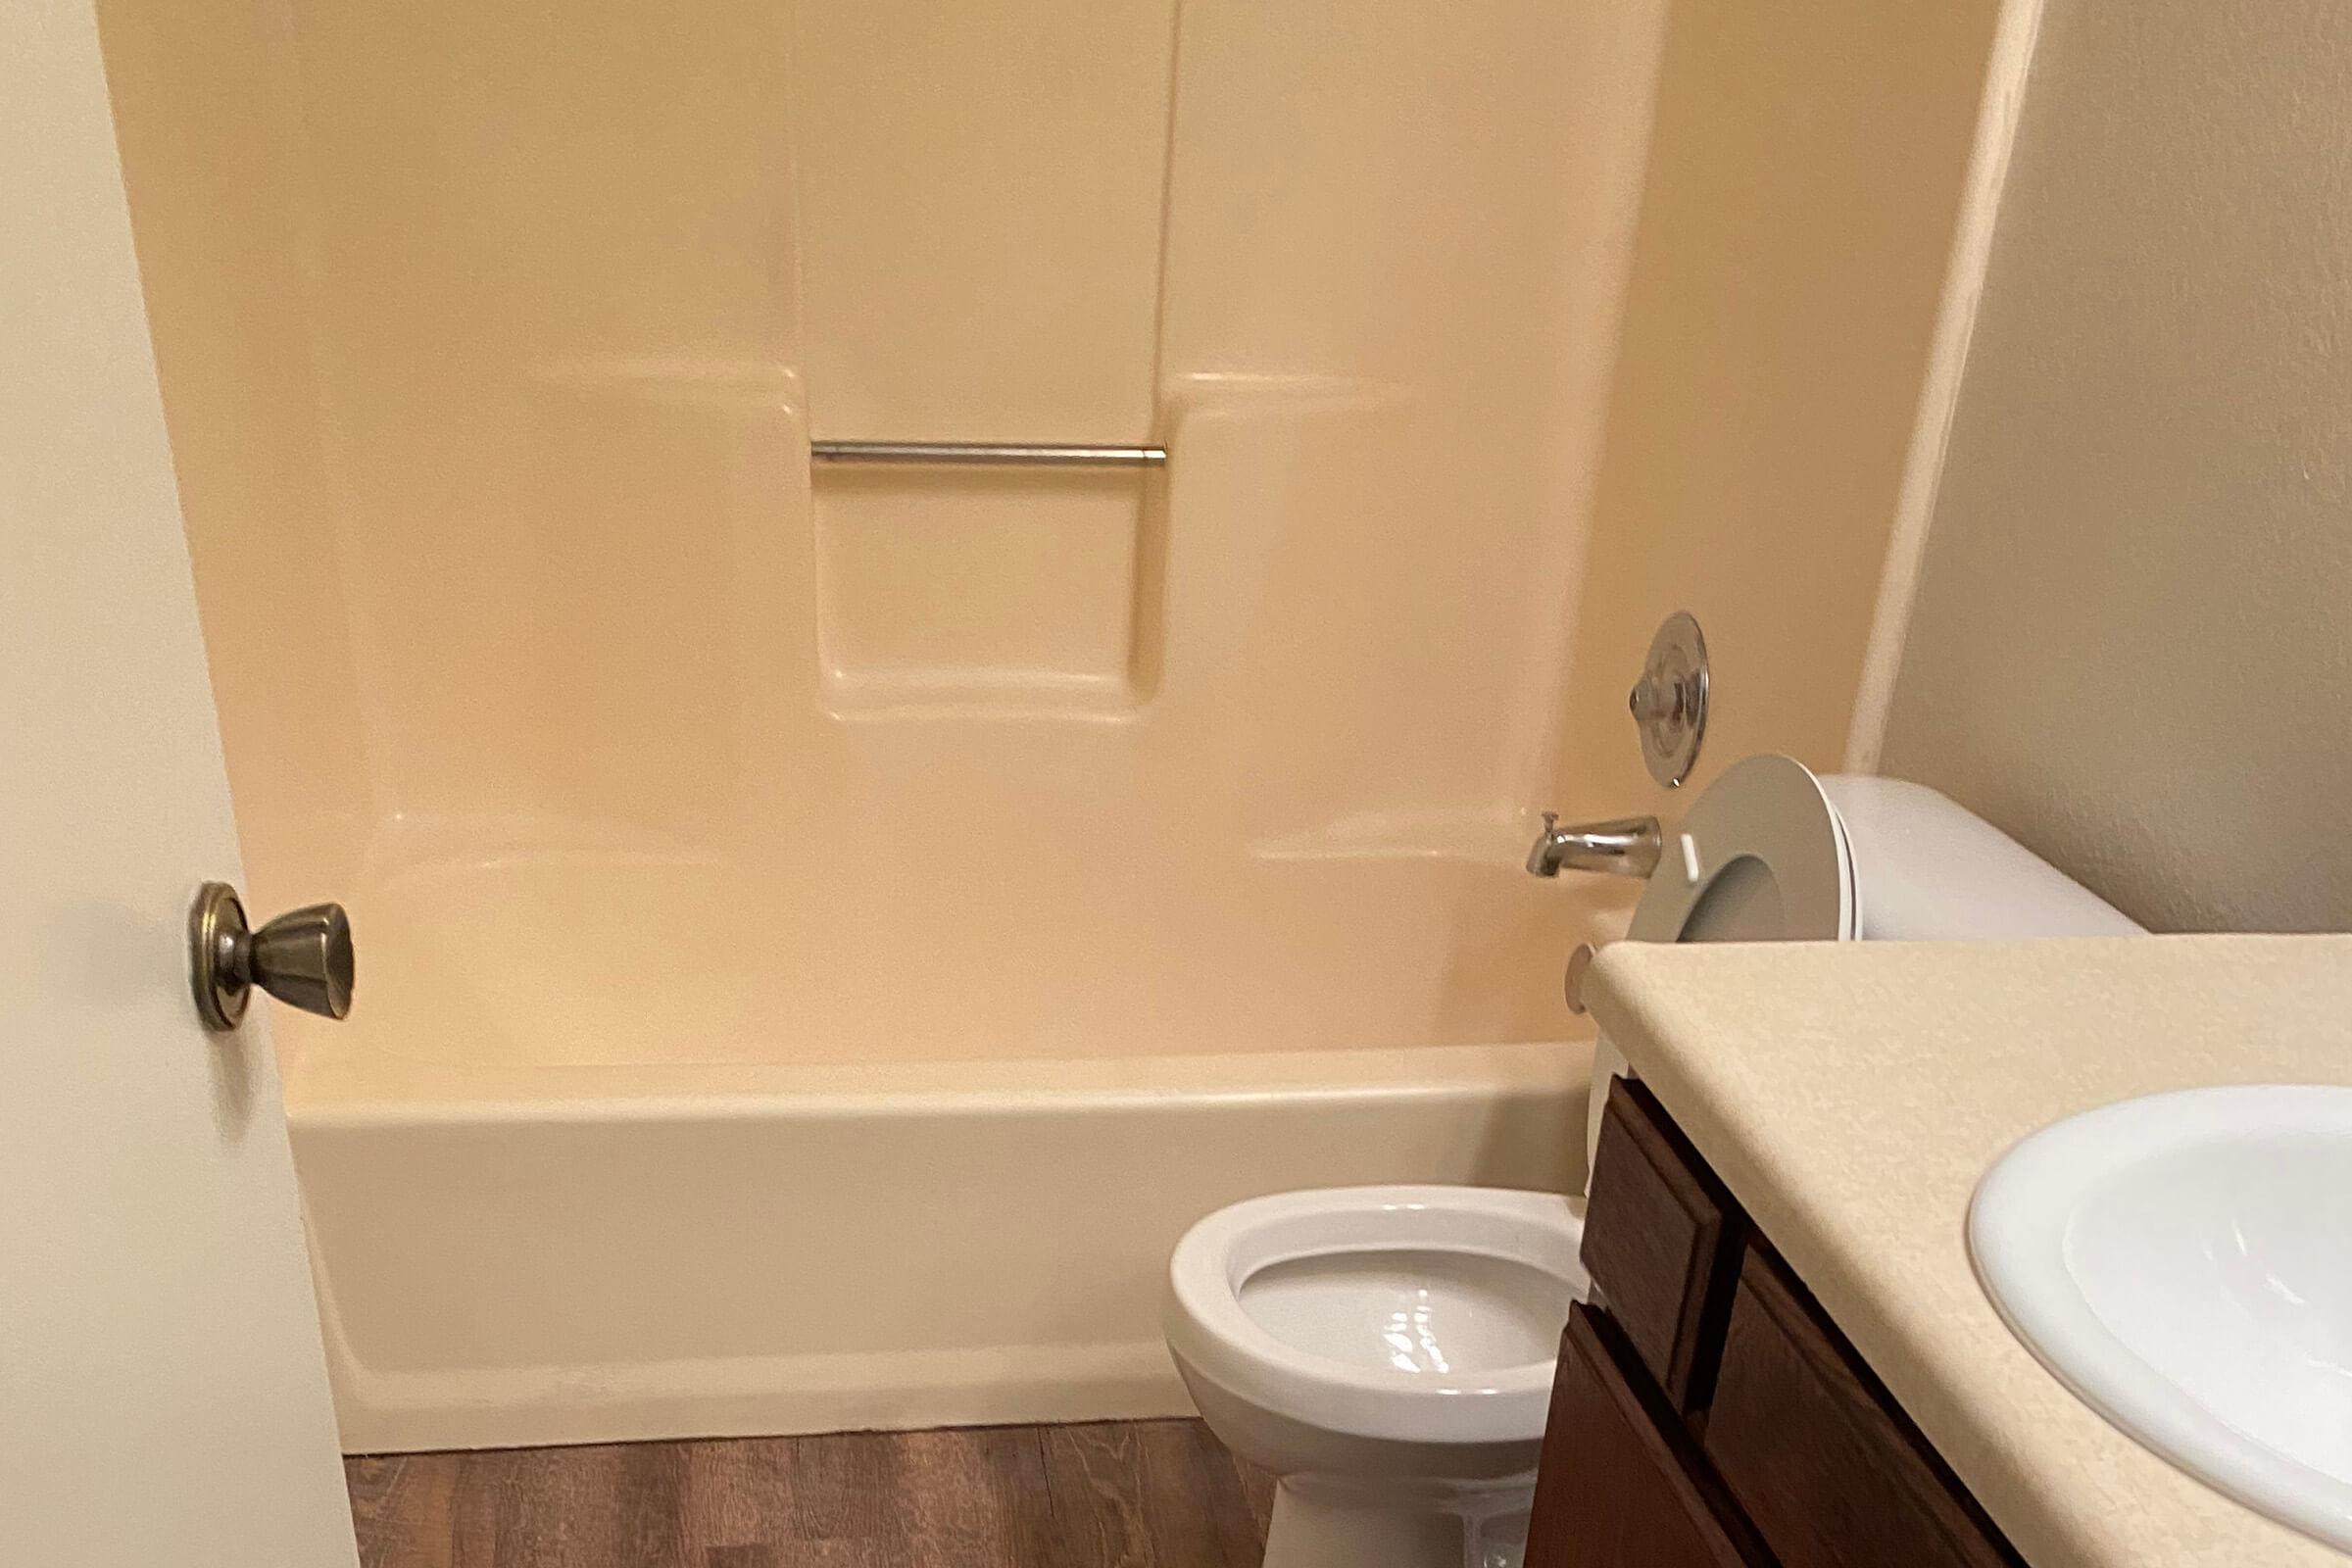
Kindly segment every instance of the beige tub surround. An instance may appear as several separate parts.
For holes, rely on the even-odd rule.
[[[949,18],[922,4],[701,0],[676,27],[611,0],[566,9],[429,0],[391,20],[311,0],[110,0],[102,19],[155,337],[210,636],[257,906],[342,901],[368,946],[361,1049],[473,1065],[1086,1057],[1544,1041],[1560,1033],[1552,954],[1606,929],[1623,890],[1532,884],[1517,866],[1561,757],[1634,750],[1619,699],[1586,734],[1561,729],[1573,682],[1620,691],[1645,638],[1569,661],[1665,24],[1664,5],[1425,4],[1366,25],[1353,5],[1006,0]],[[1087,468],[812,463],[812,441],[1150,444],[1165,466]],[[1756,673],[1774,708],[1843,723],[1843,699]],[[673,935],[715,926],[762,934],[707,962]],[[646,953],[685,985],[629,983]]]
[[[1735,31],[1633,3],[1361,6],[1008,0],[950,19],[920,4],[700,0],[674,28],[613,0],[564,9],[431,0],[386,18],[308,0],[106,0],[110,77],[257,906],[340,899],[369,945],[364,1046],[468,1064],[1075,1056],[1532,1042],[1558,1034],[1556,954],[1620,922],[1628,888],[1519,875],[1536,806],[1595,817],[1670,805],[1641,772],[1623,691],[1657,618],[1688,600],[1714,635],[1728,692],[1702,770],[1769,743],[1826,762],[1843,732],[1908,399],[1932,319],[1994,5],[1982,0],[1923,14],[1826,0]],[[1025,441],[1163,446],[1164,467],[1074,469],[811,464],[811,440]],[[767,933],[757,952],[662,999],[612,979],[669,932],[715,925]],[[1810,328],[1829,301],[1842,324],[1832,398]],[[953,815],[954,854],[911,850]]]
[[[2352,938],[2232,935],[2023,943],[1610,947],[1592,965],[1586,992],[1595,1018],[1937,1449],[2034,1568],[2159,1568],[2175,1564],[2342,1565],[2344,1556],[2226,1497],[2139,1446],[2066,1390],[2009,1331],[1976,1282],[1963,1235],[1968,1204],[1981,1174],[2017,1139],[2074,1112],[2147,1094],[2207,1085],[2286,1081],[2352,1084]]]
[[[1582,678],[1567,689],[1566,734],[1613,736],[1622,720],[1625,682],[1590,677],[1619,670],[1665,612],[1688,609],[1704,624],[1724,691],[1689,790],[1704,787],[1725,764],[1760,751],[1786,752],[1823,772],[1837,768],[1868,640],[1872,599],[1903,481],[1904,456],[1930,357],[1995,33],[2009,6],[1979,0],[1916,6],[1862,0],[1801,0],[1791,5],[1674,8],[1661,54],[1654,122],[1600,462],[1572,653]],[[1563,755],[1551,804],[1573,817],[1680,809],[1648,781],[1633,750],[1583,746]]]

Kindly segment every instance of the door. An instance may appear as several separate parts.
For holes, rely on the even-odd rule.
[[[9,0],[0,6],[0,1559],[54,1568],[329,1568],[356,1563],[274,1062],[259,1006],[235,1032],[207,1033],[191,1002],[186,920],[199,882],[236,877],[237,850],[89,0]]]

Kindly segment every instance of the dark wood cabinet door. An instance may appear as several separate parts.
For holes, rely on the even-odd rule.
[[[1612,1081],[1598,1138],[1582,1256],[1602,1301],[1677,1411],[1689,1414],[1703,1405],[1709,1395],[1745,1224],[1739,1207],[1642,1085],[1621,1077]]]
[[[1714,1400],[1705,1428],[1705,1447],[1719,1475],[1788,1568],[2020,1568],[2020,1559],[1782,1263],[1760,1248],[1750,1248],[1743,1262]]]
[[[1605,1314],[1579,1302],[1563,1337],[1525,1561],[1527,1568],[1771,1568],[1772,1562],[1649,1378],[1624,1335]]]

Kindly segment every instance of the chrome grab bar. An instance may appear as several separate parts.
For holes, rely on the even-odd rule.
[[[812,462],[840,464],[1155,467],[1164,466],[1168,457],[1163,446],[1139,445],[1133,446],[1038,443],[895,441],[812,441],[810,447]]]

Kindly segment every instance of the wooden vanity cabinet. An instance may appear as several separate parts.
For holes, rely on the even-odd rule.
[[[1543,1452],[1526,1560],[1527,1565],[1641,1564],[1645,1568],[1759,1568],[1772,1560],[1620,1330],[1605,1314],[1579,1302],[1564,1334]]]
[[[1728,1488],[1788,1568],[1849,1563],[1918,1564],[1926,1568],[2000,1568],[2016,1560],[1990,1523],[1777,1256],[1751,1246],[1744,1257],[1701,1446]]]
[[[2019,1568],[2021,1560],[1642,1084],[1615,1079],[1596,1151],[1583,1252],[1596,1300],[1577,1306],[1563,1335],[1525,1562],[1531,1568]]]

